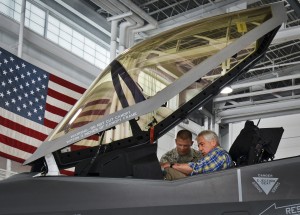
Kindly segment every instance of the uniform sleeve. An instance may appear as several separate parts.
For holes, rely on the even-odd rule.
[[[172,153],[169,152],[165,153],[162,157],[161,156],[160,163],[163,163],[170,162],[170,158],[169,160],[171,154]]]
[[[164,163],[167,162],[166,155],[164,154],[160,159],[160,163]]]
[[[192,162],[196,162],[203,157],[201,153],[200,152],[193,149],[193,157],[191,161]]]

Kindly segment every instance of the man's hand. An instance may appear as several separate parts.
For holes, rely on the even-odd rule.
[[[164,168],[169,168],[170,167],[170,163],[168,162],[164,162],[166,163],[160,163],[161,167],[161,168],[166,169]]]
[[[180,164],[176,163],[171,167],[174,169],[186,175],[190,175],[192,173],[193,169],[187,164]]]

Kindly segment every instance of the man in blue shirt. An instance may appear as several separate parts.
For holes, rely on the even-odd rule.
[[[220,147],[218,137],[215,132],[208,130],[204,130],[198,134],[197,139],[199,149],[204,157],[195,162],[191,162],[183,164],[179,164],[177,163],[172,165],[172,168],[176,171],[170,171],[170,174],[166,176],[166,179],[172,180],[184,177],[182,176],[194,175],[202,173],[206,173],[213,172],[219,170],[230,168],[233,164],[232,160],[229,154],[224,149]]]

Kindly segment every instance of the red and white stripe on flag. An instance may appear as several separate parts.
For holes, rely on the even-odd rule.
[[[0,49],[0,74],[1,78],[0,87],[0,101],[6,104],[0,107],[0,156],[22,163],[35,151],[67,113],[87,89],[42,70],[42,74],[47,74],[48,81],[47,83],[46,102],[42,103],[38,106],[40,109],[44,109],[43,113],[44,113],[43,119],[40,123],[30,119],[21,115],[16,111],[12,112],[10,110],[18,99],[24,101],[19,107],[24,108],[25,112],[28,116],[36,111],[35,108],[31,108],[30,105],[35,102],[37,103],[42,100],[38,95],[39,88],[35,86],[36,91],[32,90],[26,92],[26,84],[35,85],[39,76],[35,75],[30,71],[37,71],[42,69],[40,69],[25,61],[2,49]],[[22,76],[31,74],[30,83],[19,84],[22,78]],[[27,96],[26,95],[31,93],[36,94],[35,99],[26,100]],[[11,86],[11,88],[3,88],[13,84],[16,86]],[[19,94],[14,96],[13,92],[18,92]]]

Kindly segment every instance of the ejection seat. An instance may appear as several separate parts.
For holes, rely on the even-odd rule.
[[[246,121],[245,125],[236,139],[233,143],[229,151],[229,153],[236,166],[252,165],[257,163],[266,162],[274,159],[274,157],[284,130],[282,127],[276,128],[259,128],[255,125],[254,125],[253,121]]]

